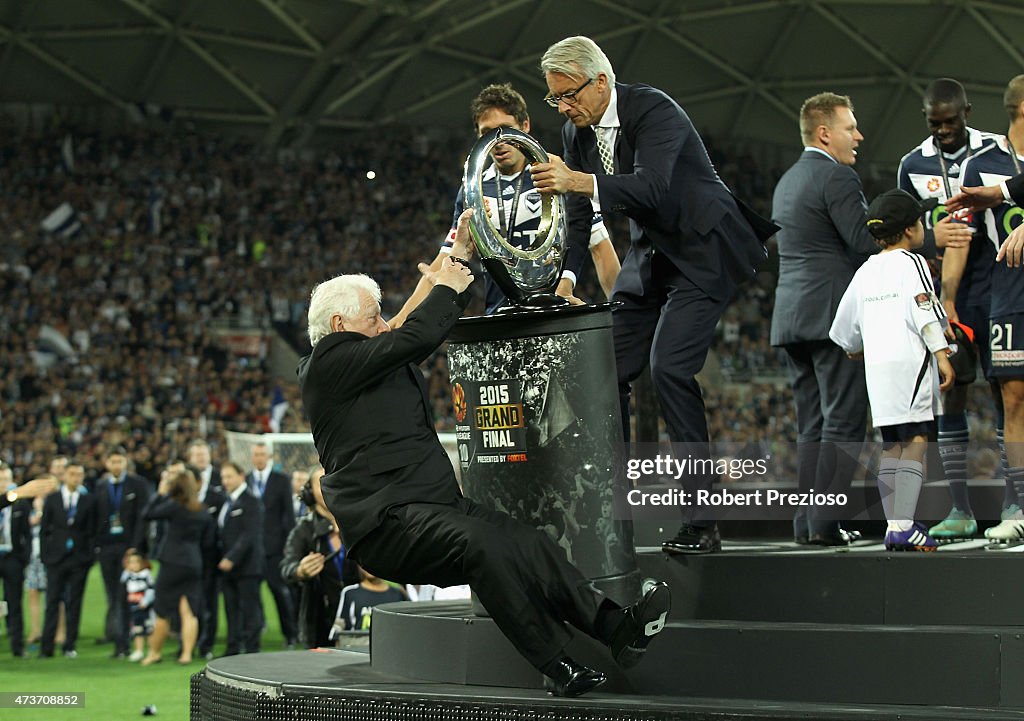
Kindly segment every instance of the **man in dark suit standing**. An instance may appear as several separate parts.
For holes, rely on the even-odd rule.
[[[107,607],[104,636],[114,643],[113,658],[125,658],[128,653],[128,629],[123,588],[120,580],[123,570],[123,557],[129,547],[145,552],[145,523],[142,517],[142,511],[149,499],[152,489],[148,480],[127,471],[127,454],[124,448],[112,447],[105,457],[106,474],[96,484],[98,534],[96,539],[97,557],[101,569],[107,600]]]
[[[552,155],[551,163],[531,165],[535,187],[543,193],[567,193],[570,247],[569,268],[577,269],[593,212],[622,213],[629,217],[631,242],[611,298],[622,304],[613,310],[615,347],[624,430],[628,440],[630,383],[649,365],[671,441],[694,445],[685,451],[707,456],[709,437],[702,393],[695,376],[703,367],[716,325],[739,284],[752,278],[767,256],[763,242],[776,228],[738,202],[716,173],[700,137],[683,109],[664,92],[645,85],[618,83],[606,54],[588,37],[570,37],[551,46],[540,60],[549,90],[546,102],[568,118],[563,130],[564,160]],[[675,538],[665,542],[662,549],[671,553],[701,553],[719,550],[721,543],[716,524],[709,518],[687,517]],[[690,492],[712,485],[711,475],[689,478],[683,485]]]
[[[349,557],[378,576],[398,582],[447,586],[469,583],[500,629],[531,664],[544,674],[552,694],[575,697],[605,682],[605,675],[576,663],[563,653],[569,637],[565,622],[608,644],[621,665],[631,665],[640,659],[650,639],[662,630],[669,608],[668,586],[650,581],[640,602],[626,610],[602,596],[545,533],[463,498],[451,464],[434,431],[425,383],[417,365],[440,345],[466,306],[472,274],[465,262],[470,241],[467,222],[472,210],[461,214],[451,254],[435,272],[420,264],[433,288],[400,328],[393,333],[381,316],[379,286],[366,275],[340,275],[317,286],[310,300],[309,331],[313,352],[300,361],[298,375],[315,443],[326,474],[320,485],[327,506],[336,519]]]
[[[217,634],[219,613],[218,600],[219,572],[217,568],[220,558],[219,527],[214,523],[213,543],[202,546],[203,566],[202,591],[203,606],[199,615],[200,626],[197,647],[200,656],[208,660],[213,658],[213,648]],[[220,470],[212,465],[210,446],[204,440],[198,439],[189,444],[186,457],[199,483],[198,498],[216,522],[226,498],[221,482]]]
[[[785,349],[797,413],[798,431],[798,479],[800,491],[843,492],[849,485],[866,431],[868,401],[862,362],[850,359],[829,337],[829,330],[841,298],[860,264],[878,249],[866,227],[867,206],[858,174],[853,169],[858,144],[863,140],[849,97],[823,92],[804,101],[800,114],[800,129],[805,149],[795,164],[782,176],[774,192],[772,219],[783,227],[777,237],[780,267],[770,338],[772,345]],[[799,513],[793,522],[796,542],[831,546],[848,544],[854,537],[833,518],[815,518]]]
[[[22,605],[25,570],[30,560],[32,551],[32,534],[29,519],[32,512],[31,487],[28,494],[19,493],[19,488],[14,485],[12,469],[5,463],[0,462],[0,492],[4,493],[0,501],[0,581],[4,589],[4,600],[7,605],[6,628],[13,657],[20,658],[24,656],[24,638]],[[11,501],[7,503],[7,491],[11,492]],[[52,482],[52,489],[57,486]]]
[[[258,499],[248,492],[243,471],[237,464],[229,462],[220,467],[222,482],[227,498],[218,516],[217,524],[220,530],[222,557],[217,567],[220,572],[228,627],[227,645],[225,655],[260,652],[261,615],[259,604],[259,589],[264,570],[265,557],[262,532],[262,508]]]
[[[290,479],[283,473],[272,468],[270,449],[266,443],[255,443],[250,451],[253,469],[245,478],[250,492],[263,503],[263,534],[265,557],[265,579],[273,596],[286,646],[293,647],[297,642],[297,623],[295,605],[290,589],[280,574],[280,564],[283,557],[284,545],[291,530],[295,525]]]
[[[40,647],[40,657],[53,657],[60,602],[65,602],[66,633],[63,651],[65,656],[73,658],[77,656],[76,645],[87,575],[94,558],[93,548],[98,526],[95,495],[82,492],[81,487],[85,477],[84,466],[72,462],[67,466],[61,491],[48,496],[44,502],[40,536],[40,555],[47,572],[47,590],[43,632]]]

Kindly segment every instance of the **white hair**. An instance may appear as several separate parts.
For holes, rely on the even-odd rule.
[[[364,274],[349,274],[334,277],[317,285],[312,291],[308,314],[308,333],[311,344],[314,348],[322,338],[333,332],[331,328],[331,317],[336,314],[345,319],[350,319],[358,315],[363,308],[363,293],[370,295],[376,303],[380,304],[382,295],[379,285],[371,278]]]
[[[610,60],[597,44],[587,36],[574,36],[562,40],[550,46],[542,57],[540,66],[542,73],[558,73],[582,79],[596,79],[601,72],[606,75],[609,83],[615,83],[615,75]]]

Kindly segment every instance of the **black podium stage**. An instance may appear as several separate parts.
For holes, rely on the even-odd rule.
[[[577,635],[569,654],[610,674],[608,685],[579,699],[554,699],[542,692],[540,675],[520,658],[488,618],[473,617],[468,602],[397,603],[375,609],[370,655],[324,650],[220,658],[192,678],[192,721],[251,719],[344,719],[385,721],[389,719],[779,719],[1024,719],[1024,577],[1019,568],[1024,546],[987,549],[983,541],[947,545],[934,554],[889,554],[878,544],[863,541],[847,550],[813,549],[786,542],[761,541],[748,543],[726,542],[722,554],[669,558],[654,549],[640,549],[642,573],[668,581],[674,594],[671,621],[641,664],[627,673],[616,667],[600,644]]]

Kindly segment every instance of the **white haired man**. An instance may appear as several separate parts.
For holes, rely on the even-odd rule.
[[[313,352],[299,362],[298,375],[315,442],[326,474],[320,482],[325,503],[337,520],[349,557],[379,577],[405,583],[451,586],[469,583],[509,641],[545,676],[548,688],[554,695],[577,696],[605,682],[605,675],[573,661],[563,651],[570,637],[565,622],[608,644],[621,665],[638,662],[650,639],[662,630],[669,608],[668,586],[651,582],[639,604],[623,609],[599,593],[545,534],[463,497],[449,460],[434,431],[419,363],[441,344],[465,307],[472,274],[464,262],[469,253],[468,219],[472,210],[461,214],[451,254],[436,271],[420,266],[433,288],[394,333],[380,315],[380,287],[367,276],[345,274],[315,287],[309,308],[309,331]]]
[[[628,441],[630,385],[649,364],[671,442],[693,444],[692,453],[709,453],[709,436],[702,393],[695,377],[704,364],[717,324],[739,284],[752,278],[767,256],[763,241],[778,229],[736,200],[716,172],[699,135],[683,109],[664,92],[645,85],[617,83],[609,58],[593,40],[578,35],[553,44],[540,61],[549,91],[545,101],[567,118],[563,130],[564,160],[553,155],[550,163],[531,165],[535,186],[541,193],[567,193],[570,251],[567,267],[577,269],[589,236],[589,222],[594,212],[624,214],[630,219],[631,242],[613,291],[613,326],[623,426]],[[687,517],[675,537],[662,544],[667,553],[704,553],[720,550],[721,540],[714,519]],[[689,493],[712,485],[710,474],[683,480]]]

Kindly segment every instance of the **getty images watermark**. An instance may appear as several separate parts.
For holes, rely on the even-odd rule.
[[[617,518],[677,519],[682,515],[688,518],[762,520],[791,519],[801,509],[812,509],[816,518],[850,518],[873,503],[865,497],[863,486],[851,490],[850,483],[824,488],[798,488],[796,468],[797,444],[758,442],[728,444],[637,444],[624,455],[624,482],[613,503],[613,511]],[[847,479],[872,477],[869,470],[878,451],[869,444],[831,445],[814,449],[813,458],[825,452]],[[808,455],[808,447],[804,446],[800,454]]]
[[[804,506],[846,506],[849,501],[848,494],[789,491],[772,488],[758,488],[751,490],[731,490],[727,488],[687,490],[672,487],[656,489],[631,488],[627,493],[627,501],[630,506],[732,507],[737,506],[782,506],[793,508]],[[678,482],[687,477],[707,476],[735,481],[767,476],[769,471],[769,458],[748,459],[728,458],[676,458],[669,454],[660,454],[652,458],[631,458],[627,460],[626,478],[632,481],[649,480]]]

